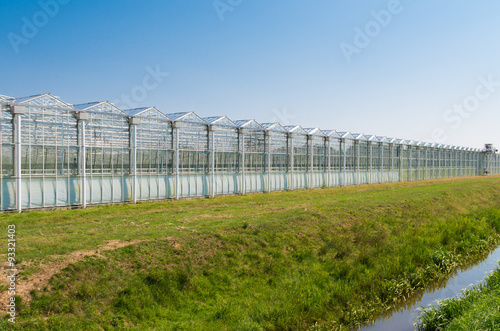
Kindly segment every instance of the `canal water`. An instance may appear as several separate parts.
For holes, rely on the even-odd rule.
[[[479,283],[485,279],[489,272],[493,271],[498,267],[500,259],[500,247],[491,252],[487,258],[481,262],[473,266],[460,270],[452,277],[440,284],[436,284],[422,293],[416,295],[405,304],[398,309],[392,311],[390,315],[384,316],[379,319],[371,326],[366,326],[359,330],[368,331],[390,331],[394,330],[401,331],[412,331],[415,329],[414,324],[418,322],[417,318],[420,313],[420,306],[425,307],[431,304],[435,304],[437,300],[440,300],[456,296],[461,294],[461,290]]]

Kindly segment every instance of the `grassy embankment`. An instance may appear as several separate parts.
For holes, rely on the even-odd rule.
[[[462,292],[461,296],[440,301],[438,305],[424,309],[420,318],[421,322],[418,326],[418,330],[425,331],[441,330],[445,331],[460,330],[466,331],[473,330],[500,330],[500,268],[497,268],[484,282]]]
[[[99,206],[83,210],[63,210],[0,215],[1,226],[7,234],[7,224],[16,224],[18,266],[20,270],[18,289],[24,298],[17,298],[17,308],[20,314],[14,327],[5,319],[0,321],[0,328],[67,330],[74,329],[98,330],[115,328],[207,330],[236,329],[240,330],[277,329],[347,329],[397,305],[415,291],[485,253],[499,242],[500,224],[500,177],[429,181],[225,197],[210,199],[153,202],[134,205]],[[43,277],[53,273],[53,277],[45,282]]]

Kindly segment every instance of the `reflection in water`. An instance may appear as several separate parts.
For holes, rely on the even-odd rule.
[[[468,265],[455,272],[450,278],[435,282],[424,291],[419,292],[402,303],[396,308],[383,315],[373,324],[360,329],[372,331],[382,330],[387,331],[393,330],[404,331],[410,331],[414,330],[414,325],[417,321],[416,318],[419,314],[420,307],[425,307],[436,302],[437,300],[441,300],[459,295],[463,289],[476,284],[484,280],[488,274],[496,268],[500,260],[500,247],[489,254],[487,258],[479,263]]]

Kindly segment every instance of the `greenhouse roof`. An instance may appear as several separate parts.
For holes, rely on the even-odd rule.
[[[365,136],[365,137],[368,141],[375,142],[379,142],[379,140],[377,136],[373,135],[368,135],[370,136]]]
[[[15,99],[14,98],[2,95],[0,95],[0,99],[6,101],[11,100]]]
[[[309,134],[314,136],[318,136],[325,137],[325,133],[321,130],[318,128],[304,128],[304,132],[305,131]]]
[[[180,112],[176,113],[173,113],[165,114],[174,121],[182,122],[186,122],[203,124],[207,124],[202,118],[195,113],[193,112]]]
[[[70,108],[74,109],[72,105],[60,100],[60,98],[47,93],[48,94],[42,94],[19,98],[15,98],[15,103],[31,105],[36,106],[42,106],[59,107]]]
[[[284,133],[289,132],[278,122],[274,122],[276,123],[261,123],[262,127],[264,127],[267,131],[280,132]]]
[[[128,109],[122,110],[125,112],[130,116],[135,116],[151,108],[147,107],[141,107],[143,108]]]
[[[349,132],[338,132],[338,134],[339,134],[341,138],[355,140],[355,137]]]
[[[266,131],[271,132],[292,133],[322,137],[331,137],[362,141],[367,141],[415,146],[421,146],[451,150],[478,152],[483,150],[479,148],[467,148],[454,145],[430,143],[421,141],[390,138],[384,136],[370,135],[365,135],[360,133],[340,132],[333,130],[322,130],[319,128],[303,128],[299,125],[292,125],[284,126],[278,122],[261,124],[253,120],[243,120],[233,121],[226,116],[214,116],[202,118],[193,112],[182,112],[166,114],[153,107],[145,107],[132,109],[122,110],[117,107],[108,101],[100,102],[94,102],[72,105],[63,101],[58,97],[51,94],[39,94],[30,96],[18,98],[14,98],[0,94],[0,102],[5,105],[10,103],[17,104],[21,104],[33,108],[59,108],[68,111],[87,111],[96,113],[111,114],[127,117],[136,117],[147,118],[166,121],[174,121],[192,123],[203,125],[210,125],[223,126],[233,128],[237,127],[251,130]]]
[[[103,101],[101,102],[94,102],[82,104],[75,105],[74,108],[77,110],[83,111],[87,112],[87,111],[99,113],[109,113],[118,115],[123,116],[128,116],[128,114],[111,103],[107,101]]]
[[[368,141],[369,139],[368,137],[363,134],[359,133],[352,133],[352,136],[356,139],[354,140],[363,141]]]
[[[263,128],[259,123],[254,120],[238,120],[234,122],[238,127],[248,129],[260,130],[264,130],[264,126]]]
[[[155,107],[141,107],[143,108],[128,109],[123,111],[126,113],[130,116],[132,117],[151,118],[158,118],[165,121],[171,121],[171,120],[167,115],[160,111]]]
[[[291,126],[287,126],[283,127],[290,133],[293,133],[307,135],[308,133],[299,125],[289,125]]]
[[[398,143],[398,139],[396,138],[387,138],[388,142],[392,144],[396,144]]]
[[[99,104],[103,102],[89,102],[91,103],[80,104],[74,105],[74,108],[78,110],[82,110],[82,111],[86,109],[91,108],[91,107]]]
[[[204,121],[209,124],[214,125],[232,127],[234,128],[238,126],[231,120],[226,116],[214,116],[212,117],[207,117],[203,118]]]
[[[413,140],[409,140],[411,141],[407,141],[407,144],[411,146],[416,146],[417,145],[417,141]]]
[[[340,135],[334,130],[326,130],[328,131],[323,131],[327,137],[329,137],[340,138]]]
[[[398,143],[402,145],[408,145],[408,141],[404,139],[397,139]]]

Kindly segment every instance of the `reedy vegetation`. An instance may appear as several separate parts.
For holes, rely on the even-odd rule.
[[[447,330],[500,330],[500,268],[497,268],[494,272],[489,275],[485,281],[471,288],[463,290],[460,296],[440,301],[431,307],[422,309],[422,313],[419,317],[420,321],[416,329],[420,331]]]

